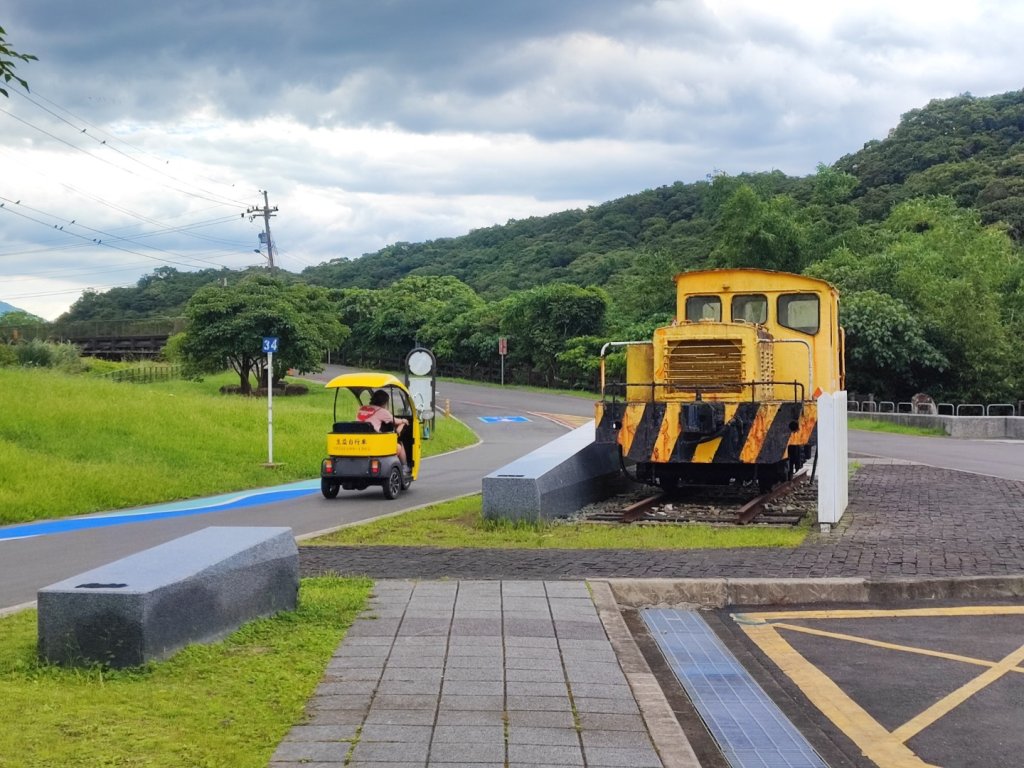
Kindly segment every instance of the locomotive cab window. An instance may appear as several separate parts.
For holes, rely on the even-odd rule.
[[[693,322],[704,320],[708,320],[720,322],[722,318],[722,307],[720,297],[712,295],[702,295],[700,296],[691,296],[687,297],[685,306],[686,320]]]
[[[783,326],[804,333],[813,335],[818,332],[820,325],[820,302],[817,294],[783,294],[778,297],[778,323]]]
[[[765,324],[767,320],[767,308],[768,304],[766,295],[754,294],[756,295],[737,295],[732,298],[731,314],[733,322],[746,322],[756,324]]]

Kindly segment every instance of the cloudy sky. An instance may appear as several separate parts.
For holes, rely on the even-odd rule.
[[[397,241],[419,242],[525,217],[594,204],[676,181],[694,182],[712,173],[771,170],[802,176],[886,134],[906,111],[964,91],[983,96],[1024,88],[1024,3],[975,0],[505,0],[163,0],[5,0],[0,15],[9,46],[39,58],[16,68],[30,82],[30,95],[10,86],[0,112],[0,300],[53,320],[85,290],[129,285],[162,264],[184,269],[258,264],[262,219],[244,215],[268,190],[278,265],[293,271],[337,257],[354,258]]]

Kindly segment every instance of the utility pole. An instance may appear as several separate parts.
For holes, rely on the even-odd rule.
[[[273,273],[275,268],[274,259],[274,251],[271,236],[270,223],[270,219],[278,210],[277,206],[270,208],[268,200],[268,195],[267,191],[261,191],[264,198],[264,205],[262,208],[256,207],[251,207],[246,211],[246,215],[249,215],[250,221],[254,220],[257,215],[262,215],[265,222],[265,228],[267,251],[268,266],[271,273]]]

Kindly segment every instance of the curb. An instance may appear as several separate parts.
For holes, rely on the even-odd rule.
[[[616,602],[625,607],[636,608],[661,605],[674,606],[688,605],[697,608],[719,608],[736,605],[789,605],[827,603],[890,603],[913,600],[984,599],[1024,598],[1024,573],[1004,576],[951,577],[945,578],[910,578],[883,580],[863,578],[779,579],[733,578],[684,579],[613,579],[589,580],[594,585],[603,582],[609,586]]]
[[[700,764],[658,682],[636,644],[620,612],[611,587],[606,581],[588,581],[591,596],[607,635],[633,694],[654,745],[662,761],[664,768],[700,768]]]

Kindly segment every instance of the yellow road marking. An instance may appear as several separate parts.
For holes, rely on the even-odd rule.
[[[1022,646],[994,666],[940,700],[893,732],[893,736],[905,742],[975,694],[1000,678],[1024,660],[1024,646]]]
[[[1024,673],[1024,646],[997,662],[926,649],[916,648],[786,623],[787,619],[813,620],[915,617],[925,618],[1024,615],[1024,606],[955,606],[889,610],[871,609],[805,611],[780,611],[732,615],[748,636],[803,692],[816,707],[860,747],[864,754],[882,768],[921,768],[928,765],[909,749],[905,743],[981,690],[1011,672]],[[778,632],[782,629],[888,649],[946,659],[989,668],[973,679],[890,733],[855,702],[833,681],[794,649]]]
[[[778,629],[784,629],[811,635],[841,640],[886,649],[933,657],[985,667],[994,667],[1000,662],[996,662],[939,651],[896,644],[846,634],[827,631],[784,623],[774,622],[770,625]],[[1024,674],[1024,667],[1013,667],[1010,671]]]
[[[540,417],[571,428],[576,428],[594,420],[593,417],[570,415],[572,414],[558,414],[539,412],[527,412],[533,415]]]
[[[815,706],[851,739],[856,743],[866,756],[881,768],[935,768],[922,760],[899,740],[895,738],[847,695],[838,685],[805,659],[780,636],[773,625],[740,625],[750,639],[789,676]]]
[[[780,619],[824,619],[914,617],[1016,615],[1024,614],[1024,606],[966,606],[884,610],[878,609],[828,610],[810,611],[785,611],[738,614],[733,615],[738,621],[756,623],[760,621],[770,621]]]

